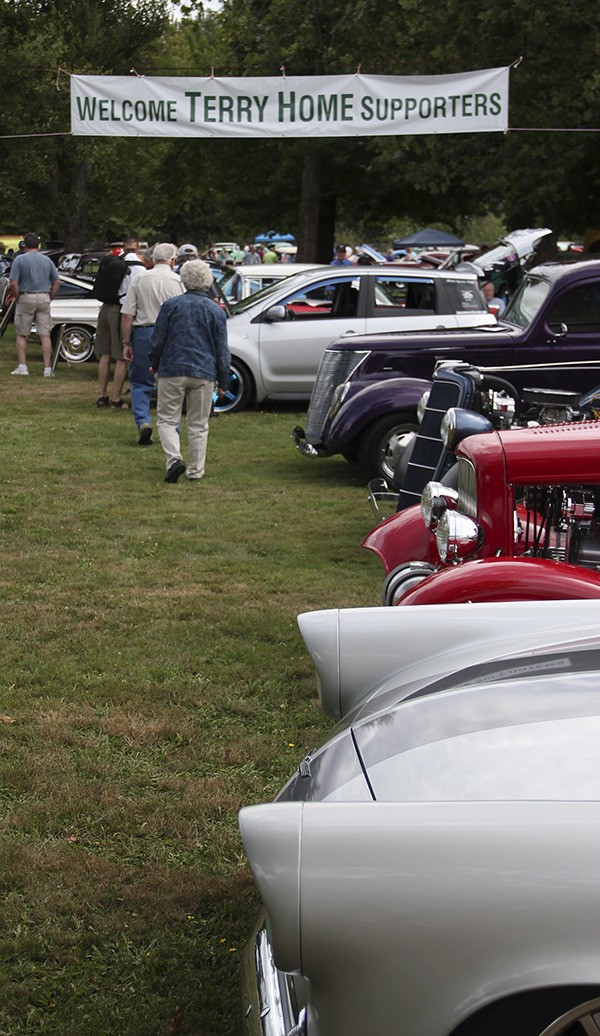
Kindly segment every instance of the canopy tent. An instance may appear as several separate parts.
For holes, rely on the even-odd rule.
[[[453,248],[462,246],[466,243],[459,238],[434,228],[426,228],[407,237],[395,240],[393,244],[394,249],[399,249],[408,247],[431,248]]]
[[[295,237],[291,234],[281,234],[272,230],[271,231],[255,236],[254,242],[257,244],[271,244],[284,243],[295,244]]]

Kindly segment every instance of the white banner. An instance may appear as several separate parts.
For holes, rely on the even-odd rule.
[[[350,75],[267,78],[207,78],[115,76],[71,76],[71,128],[74,135],[176,137],[288,137],[398,135],[505,131],[508,127],[509,68],[504,68],[442,76],[403,77]]]

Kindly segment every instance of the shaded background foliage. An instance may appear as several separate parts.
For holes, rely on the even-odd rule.
[[[464,234],[477,218],[490,212],[505,226],[549,225],[561,236],[581,236],[585,227],[600,225],[597,178],[600,141],[597,132],[600,85],[600,8],[596,5],[574,5],[566,0],[508,0],[500,6],[490,0],[449,0],[443,5],[424,5],[416,0],[305,0],[224,0],[219,11],[206,9],[199,0],[179,4],[186,13],[178,22],[169,15],[174,6],[163,0],[5,0],[0,7],[0,44],[14,74],[0,110],[0,134],[53,133],[64,135],[2,140],[4,177],[0,231],[35,229],[74,248],[112,239],[130,228],[151,239],[162,237],[204,244],[217,238],[247,237],[272,228],[299,233],[306,257],[328,259],[336,231],[383,242],[390,234],[430,223]],[[69,137],[69,79],[56,71],[104,74],[222,75],[301,75],[352,72],[398,75],[444,73],[508,65],[522,56],[522,62],[511,74],[510,133],[313,140],[156,140]]]

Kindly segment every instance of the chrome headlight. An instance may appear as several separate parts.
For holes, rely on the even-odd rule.
[[[483,531],[475,521],[467,516],[455,511],[446,510],[439,520],[436,531],[436,544],[441,561],[451,563],[461,561],[471,556],[478,551],[483,541],[484,536]]]
[[[418,402],[417,407],[417,417],[420,424],[423,418],[424,413],[427,406],[430,395],[430,390],[428,390],[423,393]]]
[[[448,450],[453,451],[462,440],[472,435],[490,432],[494,430],[491,422],[482,415],[463,408],[450,408],[443,417],[440,430],[440,436],[444,445]]]
[[[458,497],[457,491],[450,488],[439,482],[431,481],[426,485],[421,497],[421,512],[425,525],[431,529],[435,529],[443,513],[450,507],[455,507]]]

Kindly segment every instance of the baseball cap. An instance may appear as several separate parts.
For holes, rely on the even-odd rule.
[[[196,247],[192,244],[184,244],[178,248],[178,256],[187,255],[198,255]]]

